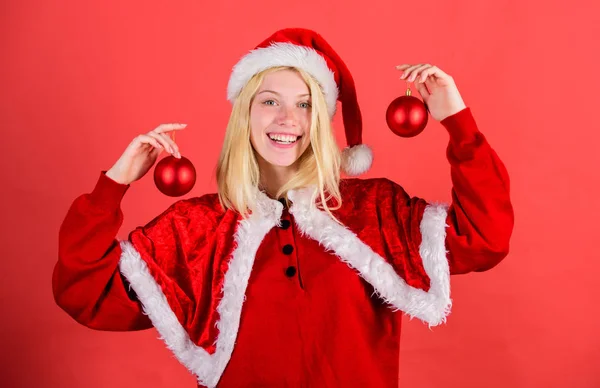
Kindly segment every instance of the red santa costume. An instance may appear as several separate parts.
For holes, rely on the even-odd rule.
[[[444,322],[451,308],[450,275],[490,269],[507,256],[513,225],[513,211],[509,196],[509,179],[506,169],[477,126],[469,107],[440,121],[449,134],[447,153],[453,186],[451,205],[430,203],[408,194],[401,186],[385,178],[363,179],[352,177],[341,180],[342,208],[332,211],[342,226],[314,204],[314,186],[288,192],[289,202],[272,199],[257,189],[257,207],[245,221],[236,211],[222,209],[216,193],[179,200],[147,224],[132,231],[124,242],[115,239],[123,219],[120,203],[129,187],[109,179],[102,170],[93,191],[75,198],[59,231],[59,258],[52,277],[55,302],[80,324],[99,330],[140,330],[154,326],[175,357],[196,376],[200,387],[389,387],[397,385],[401,316],[403,312],[432,326]],[[352,78],[346,66],[320,35],[305,29],[285,29],[274,34],[242,58],[234,68],[228,87],[228,99],[232,101],[252,75],[271,66],[288,65],[307,70],[322,86],[330,116],[335,114],[337,100],[341,101],[348,147],[344,150],[343,169],[351,176],[367,171],[373,157],[361,138],[362,124]]]

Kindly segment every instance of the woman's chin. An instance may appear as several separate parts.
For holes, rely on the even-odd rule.
[[[275,160],[269,161],[269,163],[272,167],[281,168],[291,167],[296,161],[298,159],[293,159],[295,160]]]
[[[281,155],[278,156],[280,157],[270,157],[264,158],[270,166],[278,168],[284,168],[293,166],[296,162],[297,162],[298,158],[291,155],[288,157],[281,157]]]

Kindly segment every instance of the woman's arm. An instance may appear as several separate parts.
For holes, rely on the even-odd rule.
[[[153,325],[143,312],[141,306],[118,269],[121,252],[121,248],[116,236],[123,220],[123,214],[120,207],[121,201],[129,186],[117,183],[106,176],[104,170],[91,193],[82,195],[75,199],[68,211],[59,231],[59,240],[58,261],[55,265],[52,280],[53,294],[56,302],[65,312],[82,325],[99,330],[129,331],[147,329]]]
[[[452,203],[448,210],[446,236],[447,255],[451,274],[457,274],[475,271],[484,271],[497,265],[508,253],[510,239],[514,223],[514,213],[510,198],[510,183],[507,171],[503,163],[479,130],[469,108],[465,108],[459,112],[446,118],[441,122],[450,134],[450,140],[446,152],[450,167],[452,183]]]

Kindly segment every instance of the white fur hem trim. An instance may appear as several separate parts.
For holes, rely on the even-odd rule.
[[[278,223],[284,206],[277,201],[265,201],[263,196],[259,203],[260,208],[245,221],[241,221],[235,235],[237,247],[233,253],[225,277],[223,287],[223,296],[218,305],[219,320],[216,324],[219,333],[216,342],[216,352],[211,355],[201,347],[194,344],[170,307],[164,294],[131,242],[121,241],[122,254],[120,261],[120,270],[127,279],[141,302],[144,310],[168,347],[185,367],[196,375],[200,384],[210,387],[216,386],[230,359],[238,332],[242,307],[248,282],[256,253],[260,244],[269,230]]]
[[[306,189],[302,189],[303,194],[289,193],[293,204],[290,210],[302,232],[317,241],[327,249],[332,251],[351,267],[357,270],[361,276],[373,286],[377,294],[393,307],[406,313],[411,317],[416,317],[434,327],[444,322],[451,309],[452,302],[450,298],[450,275],[445,246],[447,205],[427,205],[420,227],[422,238],[420,253],[425,271],[430,279],[430,288],[427,292],[409,285],[398,275],[390,264],[359,239],[352,231],[337,223],[327,214],[310,204],[311,193]]]
[[[339,91],[335,81],[334,74],[328,66],[324,58],[313,48],[287,43],[276,42],[265,48],[259,48],[251,51],[243,57],[234,67],[228,83],[227,92],[227,99],[233,103],[246,83],[250,80],[252,76],[268,68],[279,66],[293,66],[308,72],[318,81],[323,91],[328,110],[329,116],[333,117],[336,111],[336,104]]]

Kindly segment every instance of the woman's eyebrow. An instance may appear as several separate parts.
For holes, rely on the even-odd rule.
[[[267,93],[267,92],[275,94],[280,96],[281,95],[277,92],[272,90],[264,90],[260,92],[257,94]],[[302,94],[298,95],[298,97],[309,96],[310,96],[310,93],[306,93],[308,94]]]

